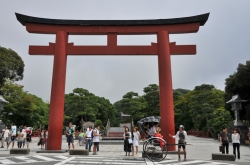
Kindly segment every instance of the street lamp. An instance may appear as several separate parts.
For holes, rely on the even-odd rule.
[[[235,117],[234,126],[244,126],[243,122],[240,120],[239,111],[242,110],[242,106],[241,103],[243,102],[247,102],[247,100],[243,100],[238,96],[240,95],[236,95],[231,97],[233,98],[225,103],[231,103],[232,110],[231,108],[231,110],[235,112]]]

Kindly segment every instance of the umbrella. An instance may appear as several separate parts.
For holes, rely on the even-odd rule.
[[[146,117],[142,119],[137,122],[140,130],[144,132],[144,123],[148,123],[153,122],[159,123],[160,121],[160,116],[149,116],[151,117]]]

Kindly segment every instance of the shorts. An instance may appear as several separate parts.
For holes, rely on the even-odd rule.
[[[67,142],[70,143],[74,143],[74,139],[73,136],[67,136]]]
[[[82,136],[78,136],[78,140],[81,141],[83,141],[83,137]]]
[[[99,142],[94,142],[94,145],[97,146],[99,145]]]
[[[184,150],[186,145],[182,143],[178,143],[178,148],[181,148],[181,146]]]

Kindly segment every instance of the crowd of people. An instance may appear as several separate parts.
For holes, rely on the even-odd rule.
[[[66,131],[67,142],[68,144],[68,149],[70,150],[72,145],[72,149],[74,149],[74,135],[78,138],[79,144],[80,146],[84,146],[84,141],[85,143],[85,149],[88,149],[90,153],[91,152],[92,144],[94,144],[93,149],[93,155],[97,155],[97,151],[99,151],[99,143],[102,135],[100,132],[100,126],[98,125],[97,124],[93,130],[91,126],[90,126],[85,133],[83,132],[76,131],[72,124],[73,123],[69,123],[69,126]]]
[[[26,126],[23,126],[23,128],[18,130],[17,132],[15,131],[9,130],[7,126],[6,125],[5,129],[2,129],[2,133],[0,135],[1,144],[1,148],[5,148],[6,146],[7,150],[12,143],[12,147],[13,149],[15,145],[15,141],[17,143],[17,147],[20,148],[24,148],[26,143],[27,148],[29,148],[29,144],[32,140],[31,138],[32,130],[28,130]]]

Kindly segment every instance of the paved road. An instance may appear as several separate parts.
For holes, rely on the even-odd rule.
[[[110,157],[100,156],[99,155],[95,156],[91,155],[87,156],[75,156],[49,155],[47,156],[35,155],[33,156],[16,156],[0,157],[0,164],[7,165],[13,164],[22,165],[20,164],[27,165],[25,164],[32,165],[45,165],[43,164],[50,165],[78,165],[85,164],[83,165],[90,164],[95,165],[99,164],[118,165],[123,165],[121,164],[128,165],[164,165],[162,164],[180,165],[184,164],[187,165],[240,165],[249,165],[249,162],[221,162],[200,160],[196,160],[178,161],[174,159],[161,161],[162,162],[152,162],[148,160],[145,160],[141,158],[133,157],[128,157],[114,156]]]
[[[42,153],[36,153],[36,151],[40,150],[36,143],[35,139],[30,145],[31,151],[29,155],[10,155],[8,150],[0,148],[0,164],[17,164],[40,165],[45,164],[52,165],[56,164],[58,165],[69,164],[73,165],[74,164],[110,164],[117,165],[115,164],[140,165],[147,165],[176,164],[199,165],[203,164],[230,165],[250,165],[250,149],[245,146],[241,146],[241,159],[234,162],[216,161],[211,161],[211,153],[218,153],[219,147],[219,142],[215,140],[211,139],[203,138],[199,138],[191,136],[188,136],[188,143],[194,144],[191,146],[187,146],[187,155],[188,161],[177,161],[177,155],[168,155],[164,161],[160,162],[152,162],[148,160],[143,160],[142,158],[132,157],[124,157],[125,153],[123,152],[123,148],[122,144],[105,145],[103,144],[100,145],[100,151],[97,156],[93,155],[85,156],[71,156],[67,153],[54,154]],[[62,149],[67,149],[67,144],[64,138],[62,144]],[[76,144],[76,148],[79,149],[81,148],[84,149],[84,146],[80,146]],[[232,155],[232,147],[230,143],[229,151]],[[141,144],[138,151],[142,151],[142,146]],[[141,157],[141,152],[139,154]]]

